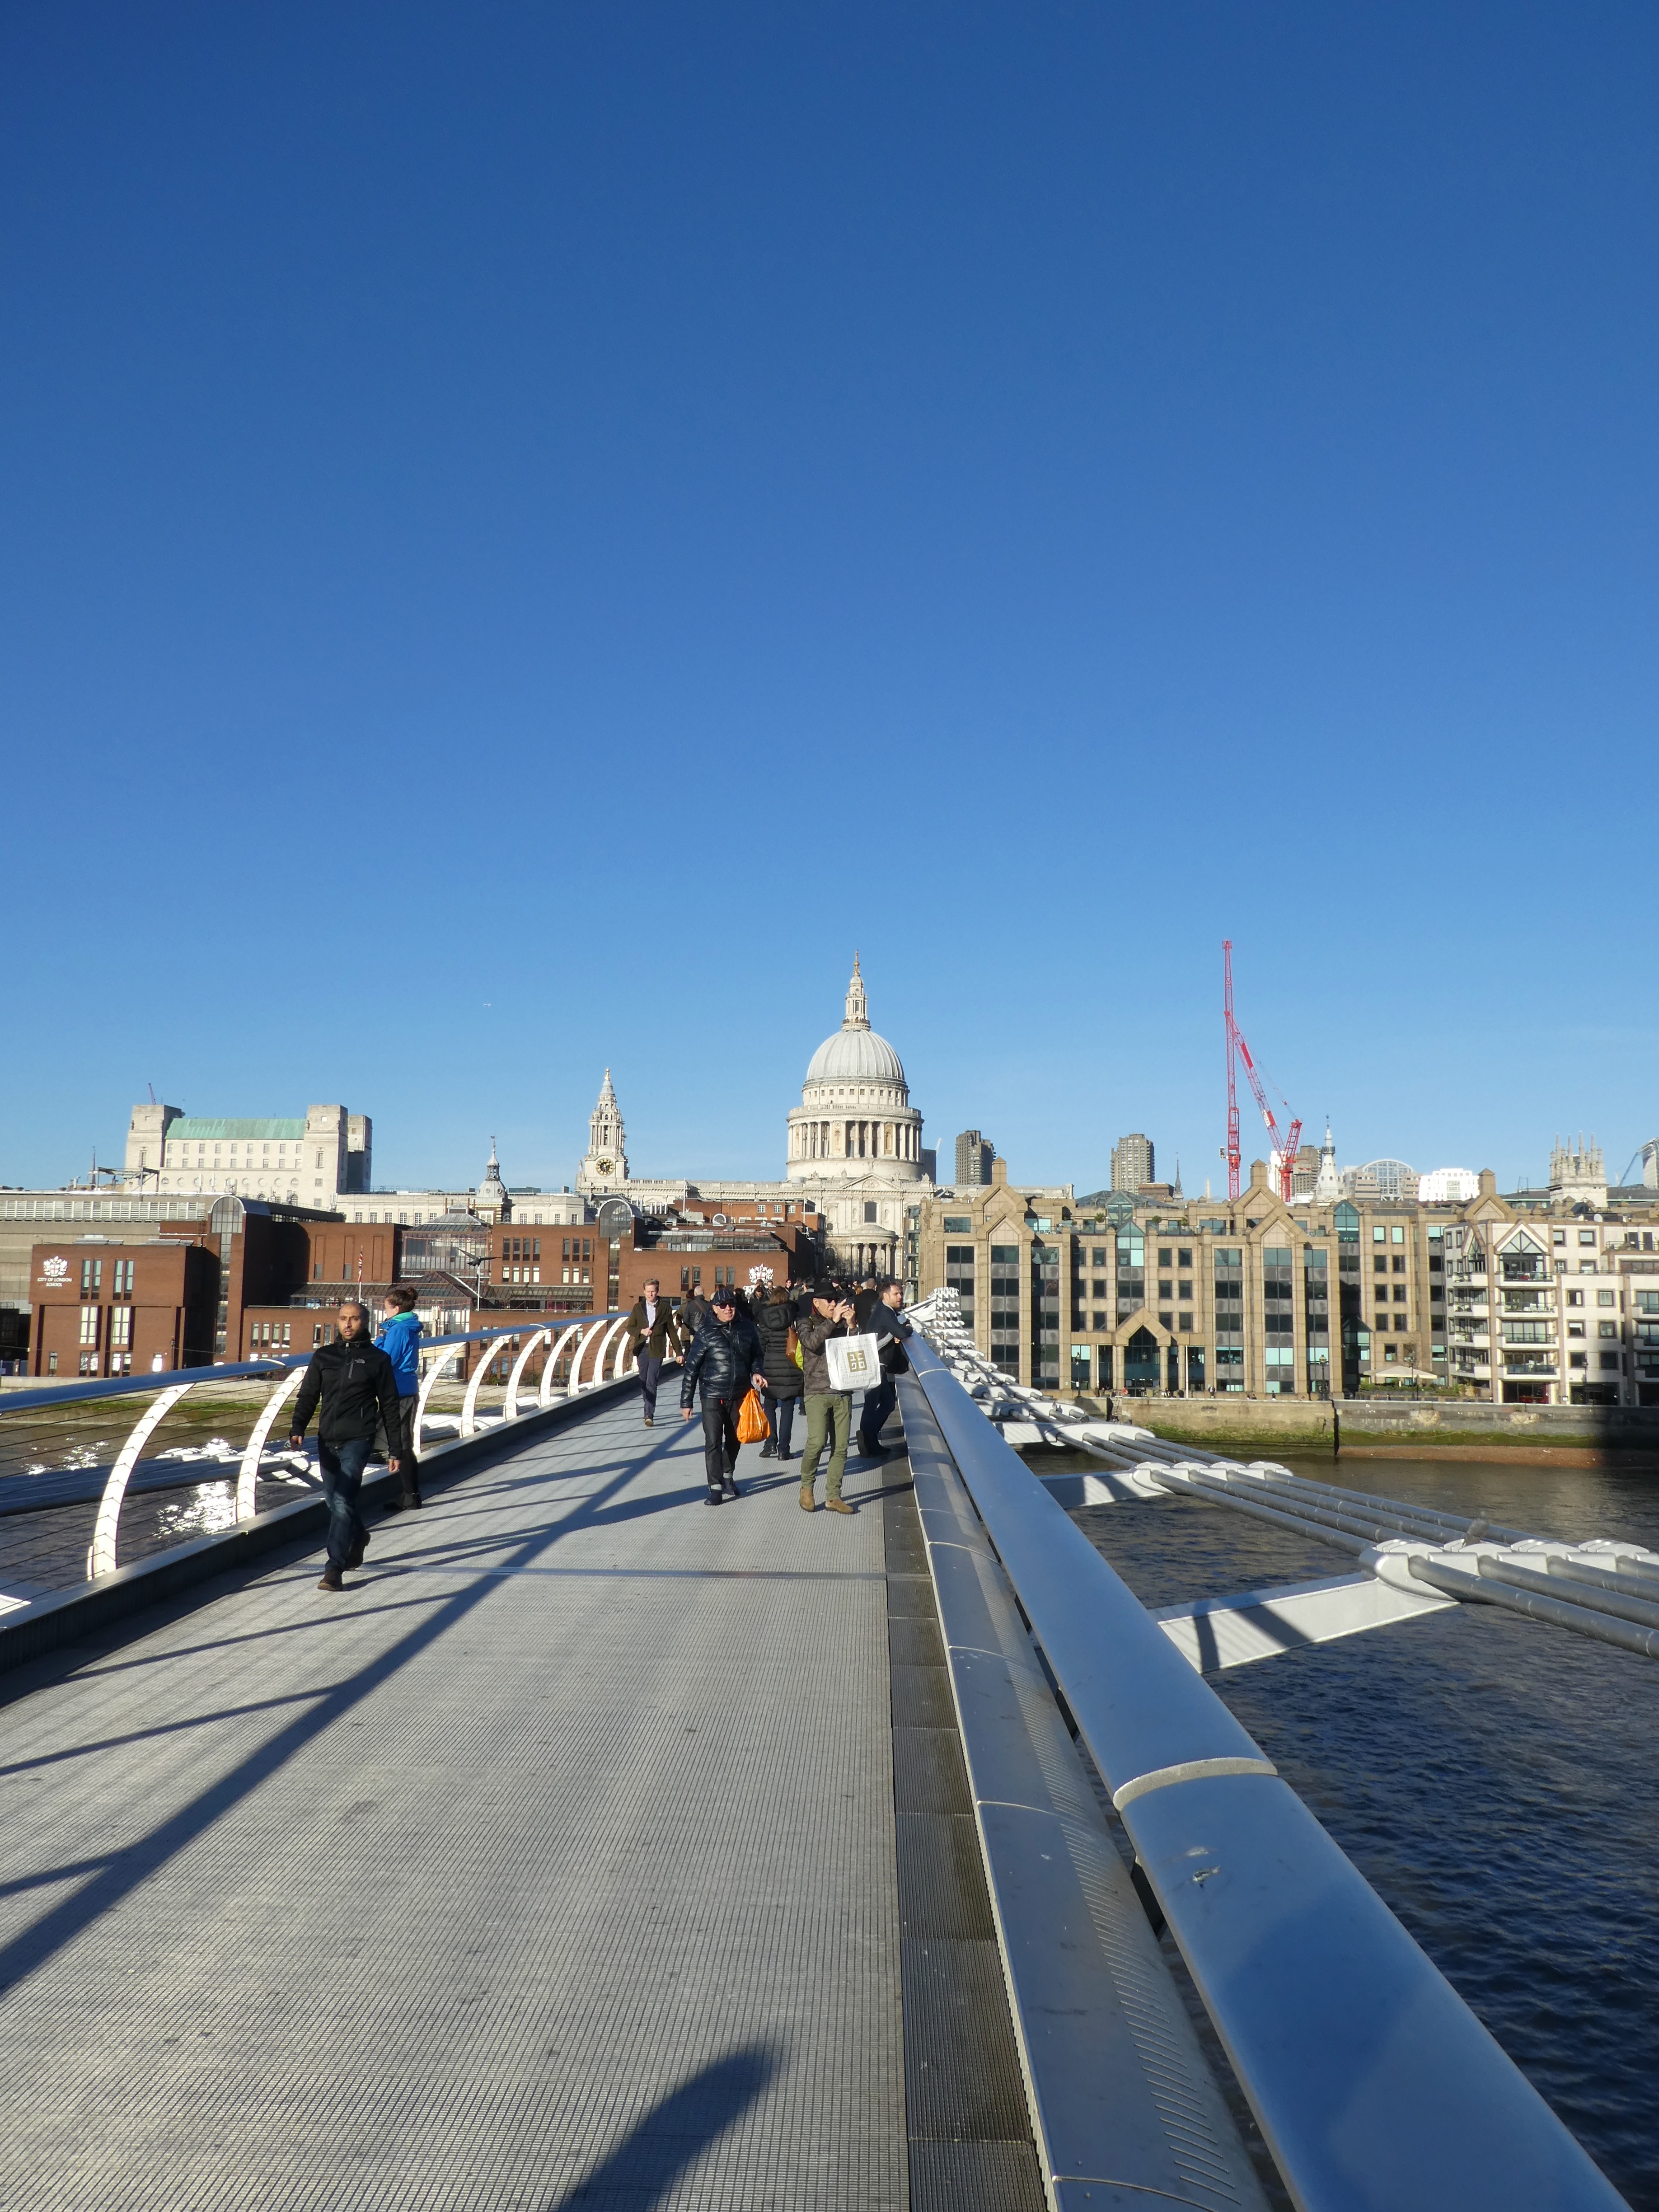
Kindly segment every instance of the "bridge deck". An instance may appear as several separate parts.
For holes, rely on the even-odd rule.
[[[792,1468],[744,1455],[745,1499],[714,1511],[701,1504],[700,1432],[682,1431],[666,1395],[659,1428],[646,1433],[631,1399],[549,1434],[441,1493],[422,1515],[376,1522],[368,1565],[338,1598],[317,1593],[314,1551],[38,1685],[8,1709],[0,1768],[0,1970],[7,2087],[0,2100],[0,2202],[70,2208],[537,2208],[574,2204],[878,2208],[906,2203],[904,2093],[882,1511],[803,1516]]]

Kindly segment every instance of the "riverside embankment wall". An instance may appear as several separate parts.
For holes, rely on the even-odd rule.
[[[1231,1395],[1199,1399],[1146,1398],[1116,1401],[1117,1413],[1170,1440],[1233,1454],[1246,1447],[1304,1452],[1334,1451],[1339,1436],[1342,1452],[1388,1449],[1411,1456],[1444,1449],[1459,1456],[1492,1454],[1586,1464],[1605,1457],[1650,1456],[1659,1467],[1659,1411],[1589,1407],[1502,1406],[1460,1401],[1260,1399]]]

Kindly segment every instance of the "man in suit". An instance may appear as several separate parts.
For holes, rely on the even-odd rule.
[[[653,1426],[658,1391],[664,1360],[684,1348],[673,1313],[659,1296],[659,1279],[648,1278],[629,1315],[626,1330],[629,1354],[636,1361],[641,1379],[644,1426]]]

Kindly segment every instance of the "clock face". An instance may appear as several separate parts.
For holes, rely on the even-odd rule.
[[[607,1176],[614,1172],[614,1164],[609,1158],[601,1158],[596,1164],[598,1173]]]

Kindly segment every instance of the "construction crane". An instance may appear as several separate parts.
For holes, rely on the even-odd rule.
[[[1279,1161],[1280,1194],[1286,1202],[1292,1197],[1293,1167],[1303,1126],[1299,1116],[1292,1119],[1282,1140],[1278,1122],[1269,1103],[1261,1076],[1235,1017],[1231,939],[1224,941],[1224,1009],[1228,1105],[1227,1141],[1222,1152],[1228,1166],[1230,1199],[1237,1200],[1240,1194],[1241,1147],[1236,1076],[1237,1062],[1241,1060]],[[1280,1097],[1287,1115],[1291,1109]]]

